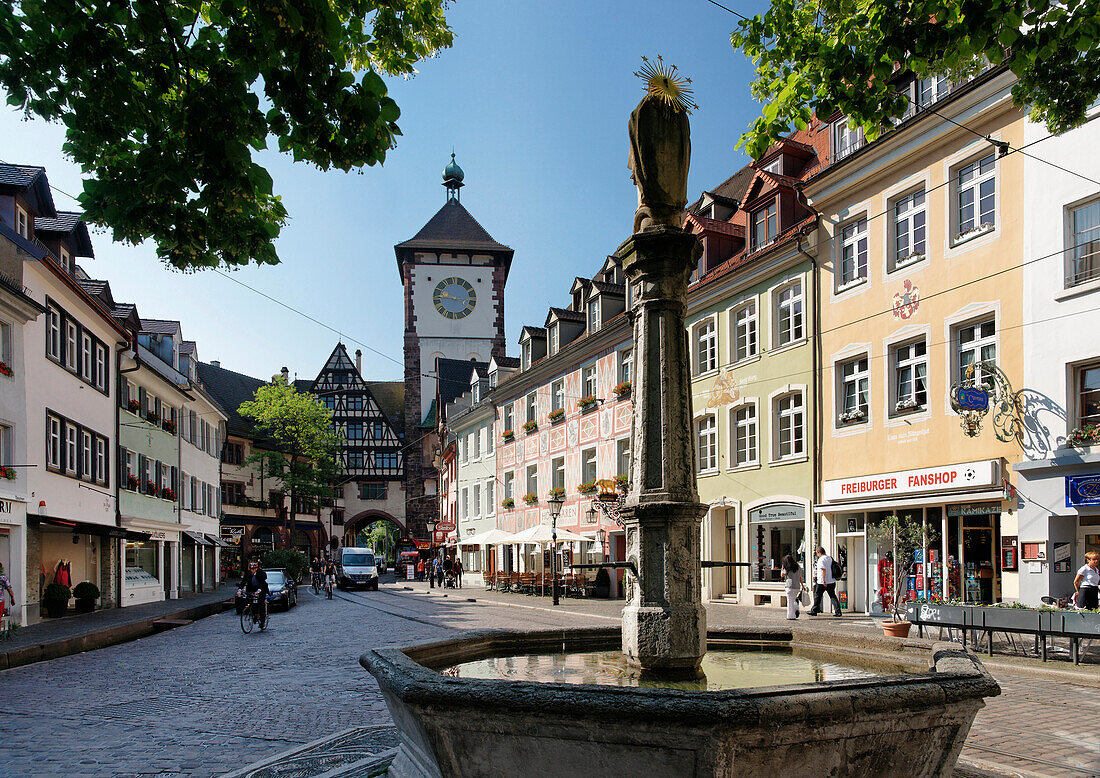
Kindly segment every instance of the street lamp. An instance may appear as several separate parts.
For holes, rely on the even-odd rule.
[[[426,523],[426,527],[429,533],[429,542],[434,545],[435,541],[435,532],[437,525],[437,521],[433,520],[427,520]]]
[[[547,500],[552,521],[552,531],[551,535],[552,545],[551,563],[552,583],[552,600],[554,607],[559,604],[558,582],[557,569],[557,541],[556,522],[561,512],[564,501],[563,497],[556,493]]]
[[[596,531],[596,535],[599,542],[601,555],[606,559],[607,553],[605,550],[606,546],[605,545],[608,534],[602,527]]]

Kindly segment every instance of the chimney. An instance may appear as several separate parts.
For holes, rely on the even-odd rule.
[[[281,368],[281,373],[283,380],[289,383],[289,372],[288,367],[285,366]]]
[[[357,372],[361,374],[362,349],[357,349],[355,353],[355,360],[356,368]]]
[[[213,367],[220,368],[220,361],[218,360],[214,360],[210,363]]]

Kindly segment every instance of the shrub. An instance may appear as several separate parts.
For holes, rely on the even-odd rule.
[[[52,583],[46,586],[42,598],[44,602],[47,601],[68,602],[72,595],[70,588],[64,585],[56,583]]]
[[[99,588],[94,584],[88,581],[84,581],[76,585],[73,589],[73,596],[77,599],[98,599],[101,593]]]
[[[304,554],[295,550],[284,549],[266,552],[260,559],[262,568],[284,568],[288,576],[298,582],[302,581],[309,568],[309,558]]]

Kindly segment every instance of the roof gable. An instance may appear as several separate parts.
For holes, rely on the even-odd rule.
[[[421,229],[412,239],[399,244],[394,248],[459,249],[479,249],[489,252],[505,252],[512,253],[512,249],[496,241],[469,212],[469,211],[456,200],[449,200]]]

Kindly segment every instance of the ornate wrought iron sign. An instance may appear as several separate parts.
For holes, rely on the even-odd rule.
[[[980,362],[967,367],[961,380],[954,383],[951,390],[951,402],[953,410],[960,415],[962,428],[968,437],[976,437],[980,432],[983,419],[991,410],[995,434],[998,440],[1006,442],[1014,439],[1021,443],[1024,431],[1022,401],[1022,391],[1014,391],[1010,382],[1002,370],[993,362]]]

